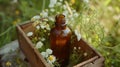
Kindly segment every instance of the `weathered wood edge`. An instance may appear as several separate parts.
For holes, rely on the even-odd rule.
[[[30,45],[32,49],[35,49],[33,51],[37,54],[35,55],[39,57],[38,58],[42,60],[42,61],[45,66],[46,67],[50,67],[50,66],[45,60],[42,56],[38,51],[37,49],[32,46],[32,44],[33,44],[30,40],[25,34],[23,30],[22,30],[20,26],[23,24],[19,24],[21,25],[16,25],[16,26],[19,31],[25,38]],[[26,23],[22,23],[25,24],[31,22],[29,21],[24,22]],[[19,40],[18,41],[19,43]]]
[[[82,62],[81,63],[74,66],[72,67],[79,67],[84,65],[88,63],[90,63],[98,58],[98,56],[94,56],[96,57],[91,58],[86,61]]]

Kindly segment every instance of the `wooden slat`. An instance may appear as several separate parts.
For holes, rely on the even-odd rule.
[[[88,59],[88,60],[74,66],[75,67],[80,67],[93,61],[97,59],[99,57],[97,56],[94,57],[90,59]]]

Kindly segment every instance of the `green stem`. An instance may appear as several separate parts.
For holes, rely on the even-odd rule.
[[[45,8],[45,1],[47,0],[43,0],[42,10],[46,9]]]

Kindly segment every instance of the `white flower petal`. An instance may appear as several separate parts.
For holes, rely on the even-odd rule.
[[[54,4],[49,4],[49,8],[55,7],[54,6]]]
[[[33,32],[28,32],[27,35],[29,37],[33,35]]]
[[[77,40],[80,41],[81,37],[81,35],[79,33],[77,36]]]
[[[59,6],[61,6],[63,4],[60,2],[55,3]]]
[[[40,27],[41,26],[36,26],[36,30],[37,28],[39,31]]]
[[[74,12],[74,16],[77,17],[80,15],[76,12],[75,14]]]
[[[32,17],[31,21],[39,20],[41,18],[39,17],[41,16],[37,15],[33,17]]]
[[[89,3],[89,0],[82,0],[86,3]]]
[[[42,25],[41,26],[42,29],[46,28],[46,26]]]
[[[52,12],[56,11],[52,8],[49,10]]]
[[[65,6],[64,4],[63,7],[66,11],[67,7],[66,4]]]
[[[75,50],[78,48],[74,47],[74,51]]]
[[[77,40],[80,41],[81,37],[81,34],[76,30],[74,31],[76,36],[77,36]]]
[[[69,12],[67,11],[63,11],[63,13],[66,17],[67,16]]]
[[[48,30],[50,30],[50,27],[48,23],[46,26],[47,31]]]
[[[53,21],[55,20],[51,17],[47,18],[51,21]]]
[[[41,41],[45,41],[45,38],[41,38]]]
[[[48,12],[44,11],[42,11],[42,16],[44,17],[48,17]]]
[[[57,2],[57,0],[50,0],[49,8],[55,7],[54,6]]]
[[[49,57],[47,56],[49,55],[45,52],[41,52],[41,55],[45,58]]]
[[[44,44],[40,41],[36,44],[35,48],[36,46],[37,49],[42,47],[43,45]]]
[[[54,52],[52,50],[48,48],[46,51],[46,53],[51,54]]]

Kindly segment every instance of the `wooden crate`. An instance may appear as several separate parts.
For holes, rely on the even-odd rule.
[[[17,25],[17,32],[18,36],[19,46],[23,52],[30,63],[32,67],[50,67],[50,66],[42,56],[37,49],[33,47],[32,43],[28,37],[27,38],[26,33],[31,31],[32,32],[36,29],[32,26],[32,22],[28,21],[27,22],[23,24]],[[89,57],[85,57],[83,62],[80,63],[74,66],[75,67],[103,67],[104,65],[104,58],[97,52],[89,45],[87,44],[89,43],[85,42],[82,38],[80,41],[76,42],[77,47],[81,47],[82,50],[86,52],[89,52]]]

